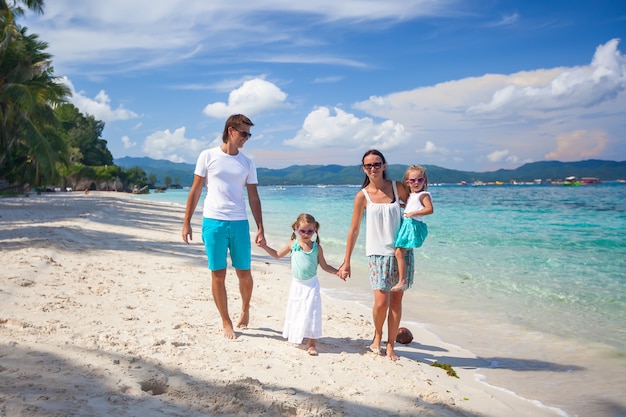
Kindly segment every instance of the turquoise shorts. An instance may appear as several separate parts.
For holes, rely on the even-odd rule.
[[[371,288],[374,290],[390,291],[392,287],[396,285],[399,281],[398,266],[395,256],[372,255],[368,257],[368,266],[370,277]],[[406,278],[409,289],[413,286],[414,276],[414,254],[412,249],[408,249],[404,256],[406,267]]]
[[[248,220],[231,221],[219,220],[207,218],[203,218],[202,231],[202,236],[208,260],[208,268],[213,271],[227,268],[227,257],[229,251],[233,268],[240,270],[249,270],[251,267],[251,246],[249,224]]]

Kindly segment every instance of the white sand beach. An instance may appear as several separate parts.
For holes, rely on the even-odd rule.
[[[184,208],[136,200],[131,194],[94,192],[87,195],[80,193],[57,193],[0,199],[0,416],[479,416],[519,416],[552,417],[564,414],[479,381],[472,366],[455,368],[459,378],[449,377],[443,369],[432,367],[425,357],[467,357],[467,351],[442,344],[435,336],[419,328],[412,328],[415,338],[412,344],[399,347],[400,361],[394,362],[366,350],[372,335],[371,314],[354,303],[323,299],[324,337],[318,341],[319,357],[308,356],[305,349],[287,343],[281,335],[290,278],[289,268],[256,249],[253,262],[254,287],[249,328],[238,332],[237,340],[224,340],[217,311],[211,296],[210,277],[200,236],[201,215],[194,216],[194,243],[187,247],[180,238]],[[236,323],[240,304],[236,277],[230,268],[227,280],[231,315]],[[326,274],[320,271],[322,288]]]

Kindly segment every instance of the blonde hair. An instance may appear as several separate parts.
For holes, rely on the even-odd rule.
[[[410,194],[411,190],[407,183],[407,179],[408,177],[411,172],[416,171],[421,172],[422,176],[424,177],[424,181],[422,191],[426,191],[428,187],[428,178],[427,173],[424,167],[419,165],[410,165],[412,166],[408,167],[403,176],[402,183],[406,190],[407,190]]]
[[[301,213],[297,218],[292,225],[292,229],[293,231],[291,236],[291,240],[296,239],[296,231],[301,224],[307,224],[307,223],[315,225],[314,230],[315,228],[316,240],[315,240],[318,244],[320,243],[319,230],[320,226],[319,224],[312,215],[305,213]]]

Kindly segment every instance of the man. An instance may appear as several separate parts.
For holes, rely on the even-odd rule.
[[[204,203],[202,234],[212,278],[212,294],[222,320],[224,338],[235,339],[237,336],[228,312],[228,303],[225,283],[227,264],[227,255],[230,251],[232,266],[236,269],[242,301],[242,309],[237,328],[247,328],[249,321],[249,312],[253,283],[251,272],[251,246],[249,225],[245,207],[244,188],[247,189],[249,205],[258,230],[254,241],[258,245],[265,243],[261,206],[257,188],[257,177],[256,168],[252,161],[240,151],[251,135],[250,129],[253,124],[248,117],[239,114],[228,117],[222,136],[223,143],[218,147],[205,150],[199,154],[194,173],[194,181],[189,193],[182,232],[183,241],[188,244],[192,237],[191,219],[201,196],[204,184],[207,191]]]

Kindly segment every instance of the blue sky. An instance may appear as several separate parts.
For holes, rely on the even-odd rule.
[[[306,164],[357,165],[366,149],[377,148],[394,164],[429,164],[466,171],[490,171],[545,160],[576,161],[586,159],[626,160],[626,57],[623,52],[626,29],[626,2],[622,0],[567,1],[429,0],[324,0],[304,2],[285,0],[224,1],[106,0],[47,0],[43,15],[27,14],[18,21],[49,44],[56,74],[73,89],[72,104],[106,123],[103,134],[114,157],[141,156],[194,164],[200,150],[219,144],[225,120],[232,113],[246,113],[255,124],[244,151],[259,167],[274,168]]]

